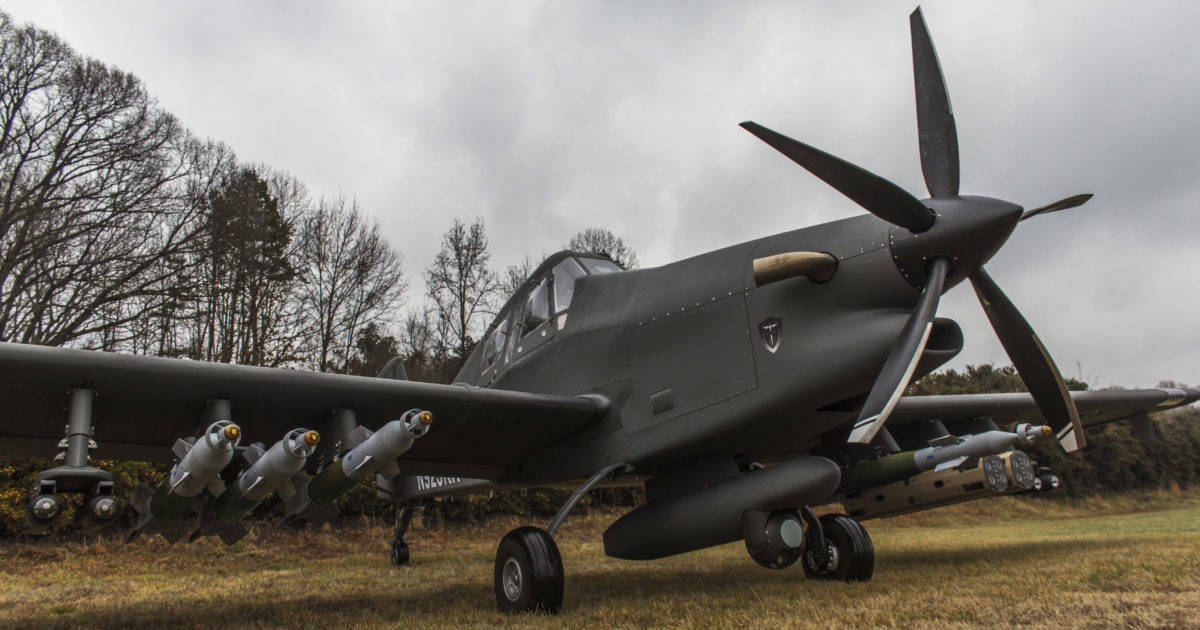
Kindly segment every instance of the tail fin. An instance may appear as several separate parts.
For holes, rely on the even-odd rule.
[[[388,361],[388,362],[377,376],[379,378],[387,378],[397,380],[409,380],[401,357],[397,356]]]

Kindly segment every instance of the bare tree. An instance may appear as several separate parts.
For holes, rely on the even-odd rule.
[[[427,307],[417,311],[410,312],[405,318],[403,324],[403,334],[400,341],[403,354],[410,357],[416,357],[420,360],[428,360],[436,353],[436,326],[432,309]]]
[[[442,247],[434,262],[424,273],[429,297],[435,306],[436,328],[440,344],[447,349],[452,349],[461,360],[467,356],[475,341],[473,336],[482,326],[481,317],[493,313],[493,303],[500,286],[497,276],[488,266],[490,258],[484,223],[478,218],[469,226],[456,218],[444,237]]]
[[[300,283],[298,289],[305,320],[314,328],[311,339],[316,345],[313,361],[319,371],[344,371],[354,352],[356,340],[367,326],[372,326],[374,334],[379,335],[381,325],[393,321],[407,287],[402,270],[402,256],[382,236],[378,223],[363,216],[355,203],[347,207],[343,199],[323,200],[301,221],[299,253]]]
[[[400,353],[403,358],[408,377],[412,380],[430,382],[449,382],[455,374],[442,374],[449,371],[438,369],[451,362],[442,348],[439,347],[435,311],[428,305],[407,314],[404,320],[399,345]]]
[[[623,268],[628,269],[636,268],[638,264],[636,253],[611,231],[600,227],[589,227],[575,234],[566,245],[566,249],[579,252],[598,254],[606,255]]]
[[[501,299],[506,300],[518,291],[536,268],[538,266],[529,255],[526,255],[520,263],[508,266],[501,281]]]
[[[63,344],[260,365],[313,365],[321,369],[345,369],[352,354],[367,368],[389,346],[387,330],[404,288],[400,255],[383,238],[377,225],[340,201],[314,205],[296,178],[262,166],[243,168],[225,145],[194,138],[156,104],[135,77],[77,55],[54,35],[31,26],[18,27],[0,10],[0,340],[57,345]]]
[[[92,60],[81,59],[54,35],[31,26],[16,27],[7,15],[0,12],[0,339],[54,345],[95,337],[104,346],[120,342],[120,328],[143,314],[129,304],[154,297],[175,271],[166,262],[191,247],[197,235],[196,208],[187,198],[186,179],[195,165],[193,143],[173,117],[159,109],[136,78]]]

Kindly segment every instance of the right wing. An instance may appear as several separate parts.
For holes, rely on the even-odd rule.
[[[978,394],[907,396],[899,400],[888,422],[888,427],[898,427],[928,419],[939,419],[947,426],[981,417],[989,417],[1001,424],[1019,421],[1041,421],[1042,415],[1029,393],[1003,393],[999,394]],[[1075,391],[1071,393],[1084,427],[1097,426],[1118,421],[1138,418],[1143,415],[1186,405],[1200,399],[1200,389],[1155,388],[1138,390]]]

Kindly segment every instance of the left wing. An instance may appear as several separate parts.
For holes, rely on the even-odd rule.
[[[948,426],[981,417],[989,417],[999,423],[1042,420],[1042,415],[1029,393],[1005,393],[1001,394],[980,394],[909,396],[900,398],[888,422],[889,427],[898,427],[928,419],[938,419]],[[1084,427],[1103,425],[1112,422],[1138,418],[1143,415],[1190,404],[1200,398],[1200,390],[1192,389],[1157,388],[1153,389],[1131,390],[1070,391]]]
[[[196,434],[207,401],[218,398],[231,400],[233,420],[241,426],[247,443],[258,440],[270,445],[295,427],[317,428],[337,408],[353,408],[359,424],[374,429],[416,407],[433,412],[433,429],[401,458],[403,470],[433,474],[496,479],[510,466],[603,416],[604,402],[596,398],[551,395],[365,377],[7,343],[0,343],[0,454],[51,456],[64,433],[68,389],[83,386],[95,391],[92,418],[98,458],[160,460],[171,458],[170,446],[179,438]]]

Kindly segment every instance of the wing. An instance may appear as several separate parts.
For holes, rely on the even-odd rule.
[[[170,446],[179,438],[196,434],[206,402],[217,397],[231,400],[233,419],[244,429],[244,443],[261,441],[269,445],[295,427],[317,428],[337,408],[352,408],[360,425],[374,429],[413,408],[427,409],[435,415],[432,430],[400,460],[404,471],[495,479],[511,465],[591,423],[604,412],[599,399],[486,389],[462,385],[440,385],[407,381],[5,343],[0,343],[0,374],[4,395],[0,408],[0,454],[51,456],[64,431],[68,388],[83,386],[95,390],[92,418],[98,458],[156,460],[171,458]]]
[[[947,426],[981,417],[990,417],[998,423],[1018,421],[1039,421],[1042,416],[1036,404],[1028,393],[1007,393],[1003,394],[983,394],[910,396],[901,398],[888,422],[888,427],[898,427],[927,419],[939,419]],[[1137,418],[1143,415],[1189,404],[1200,399],[1200,390],[1190,389],[1156,388],[1155,389],[1086,391],[1070,392],[1084,426],[1095,426],[1117,421]]]

